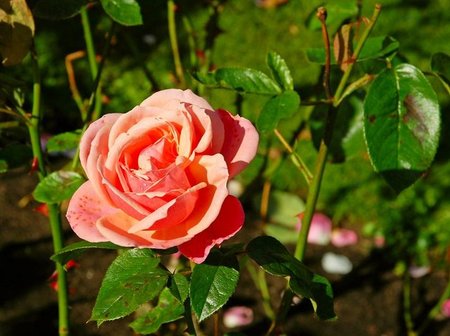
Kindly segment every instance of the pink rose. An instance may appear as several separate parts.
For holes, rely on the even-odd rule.
[[[80,160],[89,180],[80,187],[71,199],[66,215],[72,228],[79,237],[90,242],[110,241],[120,246],[165,249],[176,246],[182,254],[197,263],[203,262],[214,245],[220,244],[240,230],[244,221],[244,212],[238,199],[228,193],[227,182],[246,167],[256,154],[259,136],[252,124],[246,119],[232,115],[224,110],[215,110],[202,98],[187,90],[170,89],[155,93],[129,112],[124,114],[108,114],[91,124],[81,139],[80,148]]]

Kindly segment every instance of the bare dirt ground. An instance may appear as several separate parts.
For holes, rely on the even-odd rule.
[[[0,336],[42,335],[57,335],[57,317],[56,294],[47,281],[55,268],[49,258],[52,253],[52,244],[49,227],[45,217],[32,209],[37,205],[32,201],[24,207],[19,206],[20,200],[33,191],[37,178],[20,170],[0,175],[0,258],[2,273],[0,280]],[[339,318],[336,322],[321,322],[313,317],[309,302],[305,301],[292,308],[288,318],[286,329],[288,335],[318,335],[323,336],[334,335],[375,335],[393,336],[406,334],[403,321],[401,280],[391,272],[393,266],[383,255],[383,250],[375,250],[368,254],[358,246],[333,250],[348,256],[356,268],[347,276],[329,276],[320,268],[320,259],[323,253],[334,249],[329,247],[310,247],[306,263],[332,281],[335,293],[335,308]],[[92,322],[87,323],[104,273],[115,256],[115,251],[90,251],[78,259],[79,267],[70,271],[69,282],[71,290],[70,307],[72,335],[88,336],[101,335],[127,336],[134,334],[128,326],[133,317],[105,323],[99,328]],[[436,272],[432,275],[413,281],[413,317],[417,318],[424,315],[425,311],[435,303],[445,285],[445,276]],[[249,335],[263,335],[269,323],[263,316],[257,293],[248,275],[243,271],[238,290],[227,305],[246,304],[255,310],[255,322],[243,332]],[[432,322],[425,335],[450,336],[450,319]],[[271,291],[274,303],[278,303],[284,284],[277,279],[270,277]],[[66,243],[78,241],[65,222]],[[250,226],[239,235],[240,241],[247,241],[253,230]],[[205,329],[210,330],[210,322],[206,322]]]

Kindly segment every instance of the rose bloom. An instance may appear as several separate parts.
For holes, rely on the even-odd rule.
[[[256,154],[258,143],[258,135],[253,125],[246,119],[223,110],[214,110],[207,101],[188,90],[169,89],[155,93],[126,114],[107,114],[91,124],[82,137],[80,144],[80,161],[89,180],[82,185],[73,196],[68,207],[67,218],[73,230],[80,238],[92,242],[109,241],[121,246],[130,247],[165,249],[177,246],[181,253],[196,263],[203,262],[214,245],[220,244],[240,230],[244,221],[244,212],[239,200],[228,193],[227,182],[246,167]]]

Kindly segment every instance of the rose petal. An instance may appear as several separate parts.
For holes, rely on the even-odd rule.
[[[147,240],[139,236],[128,233],[129,228],[133,226],[138,221],[122,211],[118,210],[115,212],[110,214],[102,217],[98,220],[96,224],[99,231],[106,238],[110,241],[117,245],[121,246],[130,247],[153,247],[153,244]]]
[[[206,258],[209,252],[214,245],[220,244],[225,240],[236,234],[241,228],[244,222],[245,216],[242,206],[239,200],[232,196],[228,196],[225,200],[218,216],[214,222],[205,230],[195,236],[187,242],[180,245],[179,250],[181,253],[196,263],[202,263]]]
[[[217,110],[223,122],[225,131],[224,145],[221,152],[224,156],[229,168],[230,178],[234,177],[246,167],[256,154],[259,138],[259,136],[254,126],[246,119],[239,116],[234,116],[227,111],[221,109]]]
[[[91,146],[95,137],[97,136],[99,131],[103,128],[109,130],[115,122],[122,114],[116,113],[111,113],[105,115],[99,119],[90,124],[90,125],[84,133],[81,139],[80,144],[80,161],[82,166],[87,174],[86,164],[87,166],[87,158],[91,151]]]
[[[186,173],[194,185],[205,181],[208,185],[198,191],[198,200],[195,207],[190,216],[179,225],[172,227],[167,230],[159,230],[154,233],[152,237],[158,240],[179,242],[182,239],[191,237],[206,229],[217,217],[224,201],[228,194],[227,186],[228,172],[225,162],[222,155],[218,154],[212,156],[206,155],[196,157],[192,163],[186,169]]]
[[[177,109],[179,104],[187,102],[202,108],[205,109],[214,110],[207,101],[201,97],[200,97],[195,94],[190,90],[166,89],[155,93],[141,103],[140,106],[151,107],[155,106],[167,109]]]
[[[131,227],[128,231],[130,233],[135,233],[144,230],[149,230],[168,229],[175,225],[180,224],[193,210],[198,197],[198,190],[207,187],[206,183],[203,182],[189,189],[184,193],[171,201],[160,207],[136,224]]]
[[[91,182],[87,181],[75,192],[69,204],[66,216],[73,231],[82,239],[92,242],[97,242],[108,241],[98,230],[95,225],[98,219],[106,215],[116,212],[118,210],[111,207],[100,199],[94,189]]]

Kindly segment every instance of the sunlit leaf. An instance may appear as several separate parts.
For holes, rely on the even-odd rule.
[[[33,18],[25,0],[16,0],[12,1],[6,0],[0,0],[0,54],[2,58],[2,64],[6,66],[11,66],[20,63],[24,57],[28,54],[34,34],[35,27]]]
[[[281,88],[270,78],[264,73],[254,69],[246,68],[222,68],[213,72],[205,73],[196,72],[193,76],[200,82],[208,86],[218,87],[230,89],[243,93],[249,93],[273,95],[281,94]]]
[[[98,326],[105,321],[117,319],[133,312],[142,304],[156,297],[162,290],[166,284],[169,274],[169,272],[160,267],[158,259],[150,249],[129,249],[118,256],[109,267],[105,275],[92,312],[91,320],[97,321]]]
[[[56,171],[47,176],[38,184],[33,193],[34,198],[38,201],[44,203],[57,203],[70,198],[73,194],[84,182],[84,178],[79,174],[75,172],[67,171]]]
[[[214,250],[203,263],[195,266],[191,277],[190,292],[191,303],[193,310],[201,321],[207,318],[219,309],[226,303],[233,293],[236,287],[239,277],[239,265],[235,256],[231,255],[224,255],[219,250]]]
[[[400,191],[414,183],[431,165],[439,143],[440,121],[439,107],[436,93],[420,70],[409,64],[401,64],[394,68],[383,71],[371,85],[364,104],[364,121],[365,137],[371,161],[376,171],[380,173],[395,190]]]
[[[271,71],[273,76],[279,85],[285,90],[294,90],[294,84],[293,79],[288,66],[285,61],[280,55],[272,51],[267,54],[267,63]]]
[[[129,26],[140,25],[144,22],[141,13],[141,9],[138,1],[134,0],[100,0],[103,7],[106,13],[115,21],[125,26]]]

